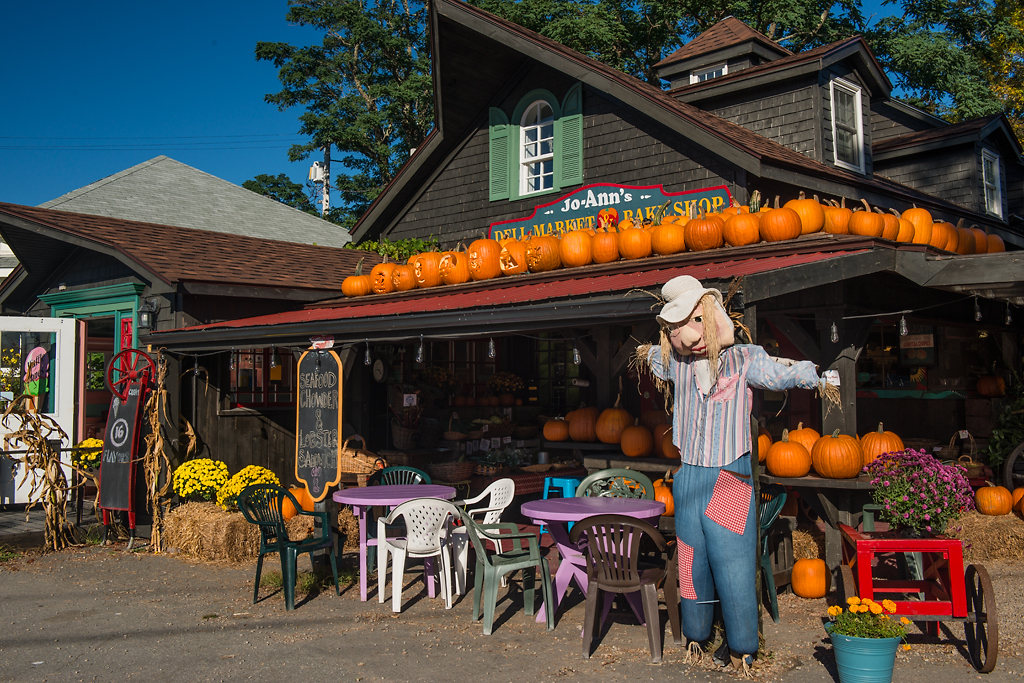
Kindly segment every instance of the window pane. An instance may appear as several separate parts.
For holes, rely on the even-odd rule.
[[[856,122],[855,99],[852,94],[839,88],[835,88],[835,95],[836,108],[835,115],[837,124],[846,128],[856,130]]]
[[[537,128],[533,127],[524,129],[524,141],[528,143],[530,142],[534,142],[537,140],[538,132]]]
[[[553,138],[553,124],[551,123],[546,124],[548,125],[544,125],[540,128],[541,138],[545,140],[549,140]]]
[[[852,165],[859,166],[859,151],[856,144],[857,138],[855,133],[845,130],[836,128],[836,143],[837,159],[844,162]]]
[[[546,140],[541,143],[541,155],[551,155],[553,152],[553,142],[550,140]]]

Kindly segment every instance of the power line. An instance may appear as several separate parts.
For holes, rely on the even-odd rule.
[[[194,139],[227,138],[248,138],[271,137],[297,137],[297,134],[236,134],[234,135],[177,136],[128,136],[106,137],[91,137],[87,136],[79,137],[57,137],[9,136],[0,136],[0,139],[23,140],[148,140],[181,139],[185,140]]]

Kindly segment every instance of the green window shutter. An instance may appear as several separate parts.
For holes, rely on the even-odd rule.
[[[562,115],[559,121],[560,154],[559,155],[561,172],[556,181],[560,187],[582,184],[583,180],[583,127],[582,104],[582,89],[581,84],[577,82],[567,93],[562,104]]]
[[[489,113],[489,197],[490,201],[510,198],[509,144],[510,140],[510,127],[507,116],[500,108],[490,108]]]

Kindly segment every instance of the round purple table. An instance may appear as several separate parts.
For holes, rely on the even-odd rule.
[[[521,507],[521,513],[535,523],[546,524],[561,558],[559,566],[553,578],[552,596],[555,610],[568,589],[570,581],[574,579],[585,594],[588,586],[585,558],[576,546],[570,544],[566,523],[579,521],[587,517],[600,514],[618,514],[633,517],[657,525],[657,520],[665,510],[665,504],[653,500],[606,497],[574,497],[545,499],[524,503]],[[626,595],[638,619],[643,623],[643,612],[638,593]],[[545,621],[545,604],[538,613],[537,622]],[[610,601],[606,601],[605,612],[610,608]]]
[[[366,516],[369,508],[377,506],[393,507],[416,498],[434,498],[450,500],[456,496],[456,489],[449,486],[421,484],[413,485],[385,485],[354,488],[337,491],[333,495],[333,500],[339,504],[350,505],[359,522],[359,565],[360,597],[361,601],[367,601],[367,577],[366,562],[367,546],[377,545],[377,538],[367,539]],[[427,582],[430,598],[434,595],[433,580]]]

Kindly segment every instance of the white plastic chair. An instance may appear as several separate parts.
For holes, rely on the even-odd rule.
[[[487,498],[486,507],[465,511],[478,524],[494,524],[499,522],[503,512],[512,501],[515,494],[515,484],[511,478],[503,478],[492,483],[479,495],[473,498],[453,501],[453,504],[465,509],[469,505],[480,502]],[[452,546],[455,564],[456,594],[463,595],[466,590],[466,570],[470,542],[465,527],[454,528],[452,539]],[[499,555],[502,551],[500,544],[492,541]],[[506,585],[506,577],[502,576],[502,586]]]
[[[436,558],[446,609],[452,608],[451,556],[448,539],[451,538],[452,519],[459,519],[459,509],[450,502],[434,498],[418,498],[406,502],[394,508],[388,516],[377,519],[378,547],[378,596],[380,604],[385,601],[386,570],[389,554],[392,562],[392,610],[397,613],[401,611],[401,602],[406,558]],[[406,536],[399,538],[387,537],[386,526],[394,523],[400,516],[405,520]],[[424,581],[428,580],[428,568],[424,566]]]

